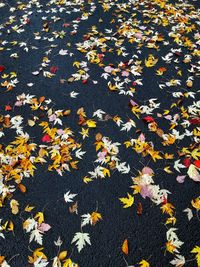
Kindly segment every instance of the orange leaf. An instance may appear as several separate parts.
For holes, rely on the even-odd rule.
[[[129,240],[125,239],[122,245],[122,249],[121,247],[123,253],[127,255],[128,255],[129,251],[128,245],[128,241]]]
[[[22,193],[25,193],[26,191],[26,187],[22,184],[18,184],[18,187]]]

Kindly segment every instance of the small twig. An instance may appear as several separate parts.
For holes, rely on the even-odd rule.
[[[14,258],[18,256],[20,256],[20,254],[17,254],[13,256],[9,259],[8,263]]]

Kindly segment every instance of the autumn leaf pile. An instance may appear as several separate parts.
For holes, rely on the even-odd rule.
[[[162,267],[173,266],[200,267],[200,102],[199,98],[200,58],[200,7],[198,1],[180,0],[137,0],[133,1],[89,0],[9,1],[0,1],[0,267],[7,267],[84,267],[89,266],[109,267]]]

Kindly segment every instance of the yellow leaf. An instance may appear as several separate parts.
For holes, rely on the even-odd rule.
[[[14,199],[12,199],[10,203],[10,206],[12,210],[12,213],[16,215],[19,211],[19,206],[18,208],[19,204],[18,201],[17,201]]]
[[[155,64],[156,66],[156,64],[158,61],[158,59],[154,58],[154,56],[150,54],[148,58],[149,59],[145,59],[145,66],[148,67],[153,67]]]
[[[145,260],[143,260],[139,262],[140,266],[141,267],[150,267],[150,264]]]
[[[97,141],[99,142],[95,142],[96,147],[96,151],[97,151],[104,145],[102,141]]]
[[[12,221],[10,221],[7,229],[9,231],[14,231],[14,225]]]
[[[4,75],[0,76],[4,79],[8,77],[10,75],[6,74],[2,74]]]
[[[15,72],[10,72],[10,78],[14,78],[17,77],[17,73]]]
[[[42,212],[38,212],[35,216],[35,217],[33,218],[38,219],[38,223],[39,225],[43,223],[44,221],[44,214]]]
[[[80,66],[80,62],[76,61],[73,63],[73,66],[76,66],[78,69]]]
[[[197,262],[197,266],[200,267],[200,247],[198,246],[194,246],[196,247],[192,249],[191,253],[197,253],[197,255],[195,257]]]
[[[159,155],[159,151],[149,150],[148,151],[148,152],[151,156],[155,163],[156,161],[156,159],[161,159],[163,158]]]
[[[44,259],[47,259],[46,255],[41,251],[45,248],[41,247],[41,248],[37,248],[33,253],[34,258],[36,258],[40,257]]]
[[[166,213],[170,215],[171,217],[173,215],[175,207],[170,203],[167,203],[163,204],[160,208],[164,214],[165,213]]]
[[[166,166],[164,169],[164,171],[170,174],[173,173],[170,169],[170,166]]]
[[[60,261],[61,259],[61,261],[65,259],[67,256],[67,251],[63,251],[61,252],[60,253],[58,257]]]
[[[165,153],[164,156],[165,159],[173,159],[174,158],[174,154],[171,154]]]
[[[176,246],[171,242],[173,241],[168,241],[166,244],[166,251],[167,251],[173,254],[175,249],[176,249]]]
[[[84,177],[83,178],[83,182],[87,184],[88,183],[92,181],[92,179],[86,176]]]
[[[119,198],[120,201],[124,204],[123,208],[128,208],[132,206],[134,202],[134,197],[132,196],[128,193],[127,194],[128,197],[126,198]]]
[[[67,259],[63,265],[63,267],[73,267],[73,263],[71,259],[69,259],[71,258]]]
[[[80,129],[82,129],[81,132],[79,132],[83,137],[84,140],[86,138],[84,137],[89,137],[89,128],[86,129],[82,128]]]
[[[192,157],[197,160],[200,158],[200,149],[197,148],[193,150],[191,154]]]
[[[197,198],[196,199],[191,201],[192,206],[196,209],[199,210],[200,210],[200,198],[199,197]]]
[[[139,106],[133,106],[131,110],[136,116],[139,120],[139,116],[138,113],[141,113],[142,112]]]
[[[166,224],[171,224],[175,225],[176,221],[176,218],[175,217],[171,217],[167,219],[165,224],[168,225]]]
[[[70,163],[71,167],[74,169],[78,169],[77,164],[79,161],[73,161],[71,162]]]
[[[110,177],[110,173],[109,169],[105,168],[104,167],[103,174],[105,178],[106,174],[109,178]]]
[[[101,218],[102,220],[102,217],[100,213],[96,212],[92,212],[91,216],[92,224],[93,225],[95,225]]]
[[[27,212],[31,212],[34,208],[34,207],[27,205],[24,210]]]
[[[87,120],[86,123],[87,124],[89,128],[96,128],[96,122],[92,120]]]
[[[112,85],[109,81],[108,86],[110,91],[114,91],[118,90],[116,85]]]

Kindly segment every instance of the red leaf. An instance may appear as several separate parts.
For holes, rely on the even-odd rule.
[[[154,122],[154,121],[153,117],[149,116],[147,116],[143,118],[144,121],[148,123],[150,122]]]
[[[5,107],[5,111],[9,111],[13,109],[12,108],[10,105],[6,105]]]
[[[87,82],[86,78],[85,80],[82,80],[83,85],[84,84],[88,83]]]
[[[193,118],[195,119],[191,119],[188,121],[192,124],[200,124],[200,118]]]
[[[50,72],[54,74],[57,72],[58,68],[59,67],[53,66],[50,68]]]
[[[3,72],[5,69],[6,68],[2,65],[0,65],[0,72]]]
[[[196,167],[199,168],[200,168],[200,160],[196,160],[193,162]]]
[[[166,197],[163,197],[163,199],[162,204],[166,204],[168,201]]]
[[[191,162],[189,158],[185,158],[183,161],[184,166],[187,168],[190,166]]]
[[[43,142],[47,143],[51,141],[51,139],[49,135],[47,134],[42,137],[42,142]]]

